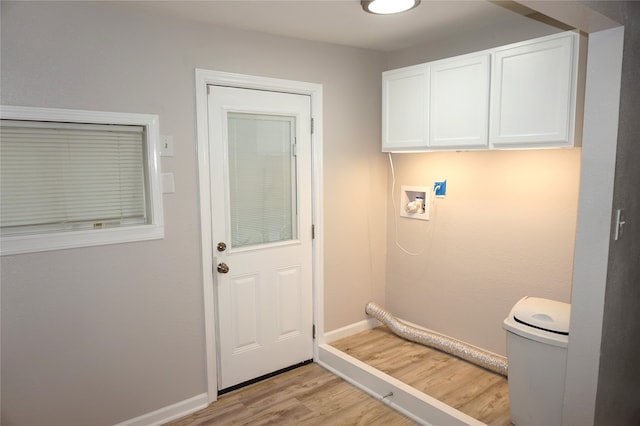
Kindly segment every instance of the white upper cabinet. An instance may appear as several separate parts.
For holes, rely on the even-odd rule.
[[[567,32],[456,57],[389,71],[383,73],[382,151],[411,151],[561,147],[579,145],[576,135],[576,107],[579,37],[577,33]]]
[[[494,64],[492,86],[490,141],[494,147],[573,146],[577,71],[577,47],[578,35],[573,33],[565,33],[559,36],[553,36],[496,49],[494,53]]]
[[[427,130],[428,108],[428,74],[429,68],[428,64],[423,64],[383,73],[383,91],[382,95],[383,111],[382,124],[383,138],[382,151],[420,150],[426,146],[428,135]]]
[[[484,53],[443,60],[431,63],[430,70],[429,142],[428,146],[434,149],[443,148],[488,148],[488,123],[490,76],[490,57],[489,53]]]

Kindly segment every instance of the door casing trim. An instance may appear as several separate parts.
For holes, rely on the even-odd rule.
[[[324,335],[323,300],[323,248],[322,181],[322,159],[323,123],[322,118],[323,88],[320,84],[216,71],[196,68],[195,76],[198,175],[200,214],[201,255],[205,336],[206,388],[208,403],[216,401],[218,396],[217,381],[217,345],[215,328],[216,322],[215,301],[213,287],[213,250],[211,238],[211,188],[209,174],[209,139],[207,105],[207,85],[214,85],[307,95],[311,96],[311,116],[314,122],[311,138],[312,148],[312,222],[315,228],[315,237],[312,241],[312,266],[313,322],[316,334],[313,350],[314,361],[318,358],[319,337]]]

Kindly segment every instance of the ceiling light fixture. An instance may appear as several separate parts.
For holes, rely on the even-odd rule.
[[[415,8],[420,2],[420,0],[362,0],[361,3],[363,9],[367,12],[375,14],[394,14],[406,11]]]

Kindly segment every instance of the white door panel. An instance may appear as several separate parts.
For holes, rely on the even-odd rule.
[[[216,264],[228,265],[228,272],[213,272],[217,306],[219,389],[224,389],[313,358],[312,324],[311,159],[310,96],[214,86],[210,86],[209,103],[212,233],[213,248],[224,242],[225,247],[216,252]]]

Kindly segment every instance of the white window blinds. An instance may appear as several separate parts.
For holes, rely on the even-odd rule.
[[[228,113],[228,148],[229,192],[231,223],[231,238],[232,248],[291,240],[297,238],[296,195],[296,158],[293,151],[295,140],[295,117],[241,113]]]
[[[71,123],[18,120],[2,120],[0,131],[0,226],[3,235],[23,234],[113,227],[147,223],[147,208],[145,194],[145,126]]]

